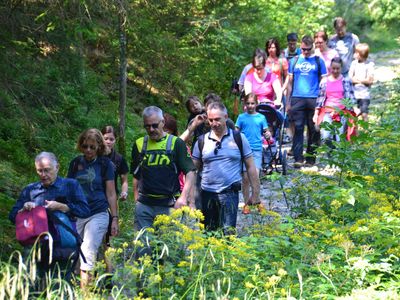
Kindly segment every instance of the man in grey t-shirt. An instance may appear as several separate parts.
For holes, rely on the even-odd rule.
[[[250,199],[252,203],[259,203],[259,197],[260,185],[250,146],[244,135],[239,133],[241,138],[242,146],[242,154],[234,137],[234,131],[226,127],[226,121],[228,117],[226,108],[222,103],[214,102],[209,105],[207,109],[207,117],[211,127],[211,131],[202,137],[203,142],[203,147],[199,146],[198,140],[193,148],[192,156],[195,165],[198,169],[202,169],[201,189],[202,203],[202,211],[205,218],[204,222],[207,229],[212,230],[222,228],[225,234],[231,234],[236,226],[236,223],[239,199],[238,194],[241,185],[242,159],[242,155],[249,177],[250,184],[252,188],[252,194]]]
[[[346,32],[346,28],[347,22],[341,17],[336,17],[333,24],[336,32],[336,34],[331,37],[328,43],[328,47],[336,50],[339,54],[339,55],[343,62],[342,73],[343,76],[347,76],[349,71],[350,65],[353,59],[355,47],[359,42],[358,36],[352,33]]]

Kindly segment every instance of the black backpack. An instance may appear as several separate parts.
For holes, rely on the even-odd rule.
[[[167,138],[166,149],[162,150],[167,156],[171,157],[171,161],[174,167],[176,174],[178,174],[178,170],[174,159],[175,154],[173,150],[172,149],[173,135],[169,134]],[[141,167],[142,163],[147,152],[147,146],[149,138],[149,136],[148,135],[144,136],[144,137],[141,151],[139,155],[139,162],[136,168],[133,173],[135,175],[139,174]]]
[[[244,158],[243,149],[242,139],[240,131],[236,130],[233,130],[233,136],[234,140],[238,147],[240,151],[242,164],[242,170],[243,168],[243,162]],[[199,136],[197,141],[198,143],[198,147],[200,155],[200,159],[202,162],[202,153],[204,146],[204,142],[205,134]]]

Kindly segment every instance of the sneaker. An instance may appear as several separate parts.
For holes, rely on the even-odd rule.
[[[258,203],[257,206],[257,210],[258,208],[259,213],[264,213],[266,212],[266,208],[265,207],[262,203]]]
[[[250,206],[246,204],[243,206],[242,213],[246,215],[251,213]]]
[[[302,167],[303,166],[303,162],[301,161],[296,161],[295,163],[294,161],[293,167],[298,169]]]
[[[305,166],[308,167],[313,167],[315,164],[316,163],[315,158],[307,158],[306,161]]]
[[[289,156],[293,156],[293,150],[291,149],[287,151],[287,155]]]

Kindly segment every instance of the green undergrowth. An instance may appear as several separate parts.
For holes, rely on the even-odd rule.
[[[400,106],[399,79],[391,85],[391,99],[383,106],[374,108],[374,114],[380,116],[376,121],[369,124],[359,123],[360,133],[351,143],[339,142],[326,160],[327,164],[336,165],[336,172],[327,175],[311,170],[294,174],[290,185],[288,181],[284,187],[292,212],[292,217],[284,217],[269,211],[257,217],[258,224],[246,229],[247,235],[239,237],[224,237],[217,233],[212,234],[203,231],[200,212],[186,208],[174,211],[170,216],[161,216],[157,218],[154,229],[140,232],[133,232],[133,218],[134,202],[120,202],[122,235],[113,239],[112,246],[106,254],[116,267],[112,279],[114,285],[111,290],[105,289],[102,283],[106,275],[103,263],[99,262],[94,292],[83,293],[77,289],[72,290],[77,299],[104,299],[111,295],[116,299],[359,299],[366,295],[368,299],[398,299],[400,295],[400,246],[398,242],[400,230],[400,205],[398,188],[400,183],[400,158],[398,146],[400,142],[400,120],[398,116]],[[13,265],[2,263],[1,270],[1,289],[8,293],[13,291],[17,300],[27,282]],[[151,247],[153,255],[138,258],[134,254],[146,247]],[[59,295],[65,288],[52,291],[53,295]],[[327,150],[322,146],[320,156],[325,155]],[[16,286],[12,291],[11,283]]]

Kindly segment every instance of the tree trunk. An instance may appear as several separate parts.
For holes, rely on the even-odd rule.
[[[124,0],[118,0],[119,31],[120,58],[119,75],[119,135],[119,152],[125,156],[126,152],[125,130],[126,100],[127,78],[127,46],[125,26],[126,24],[126,9]]]

